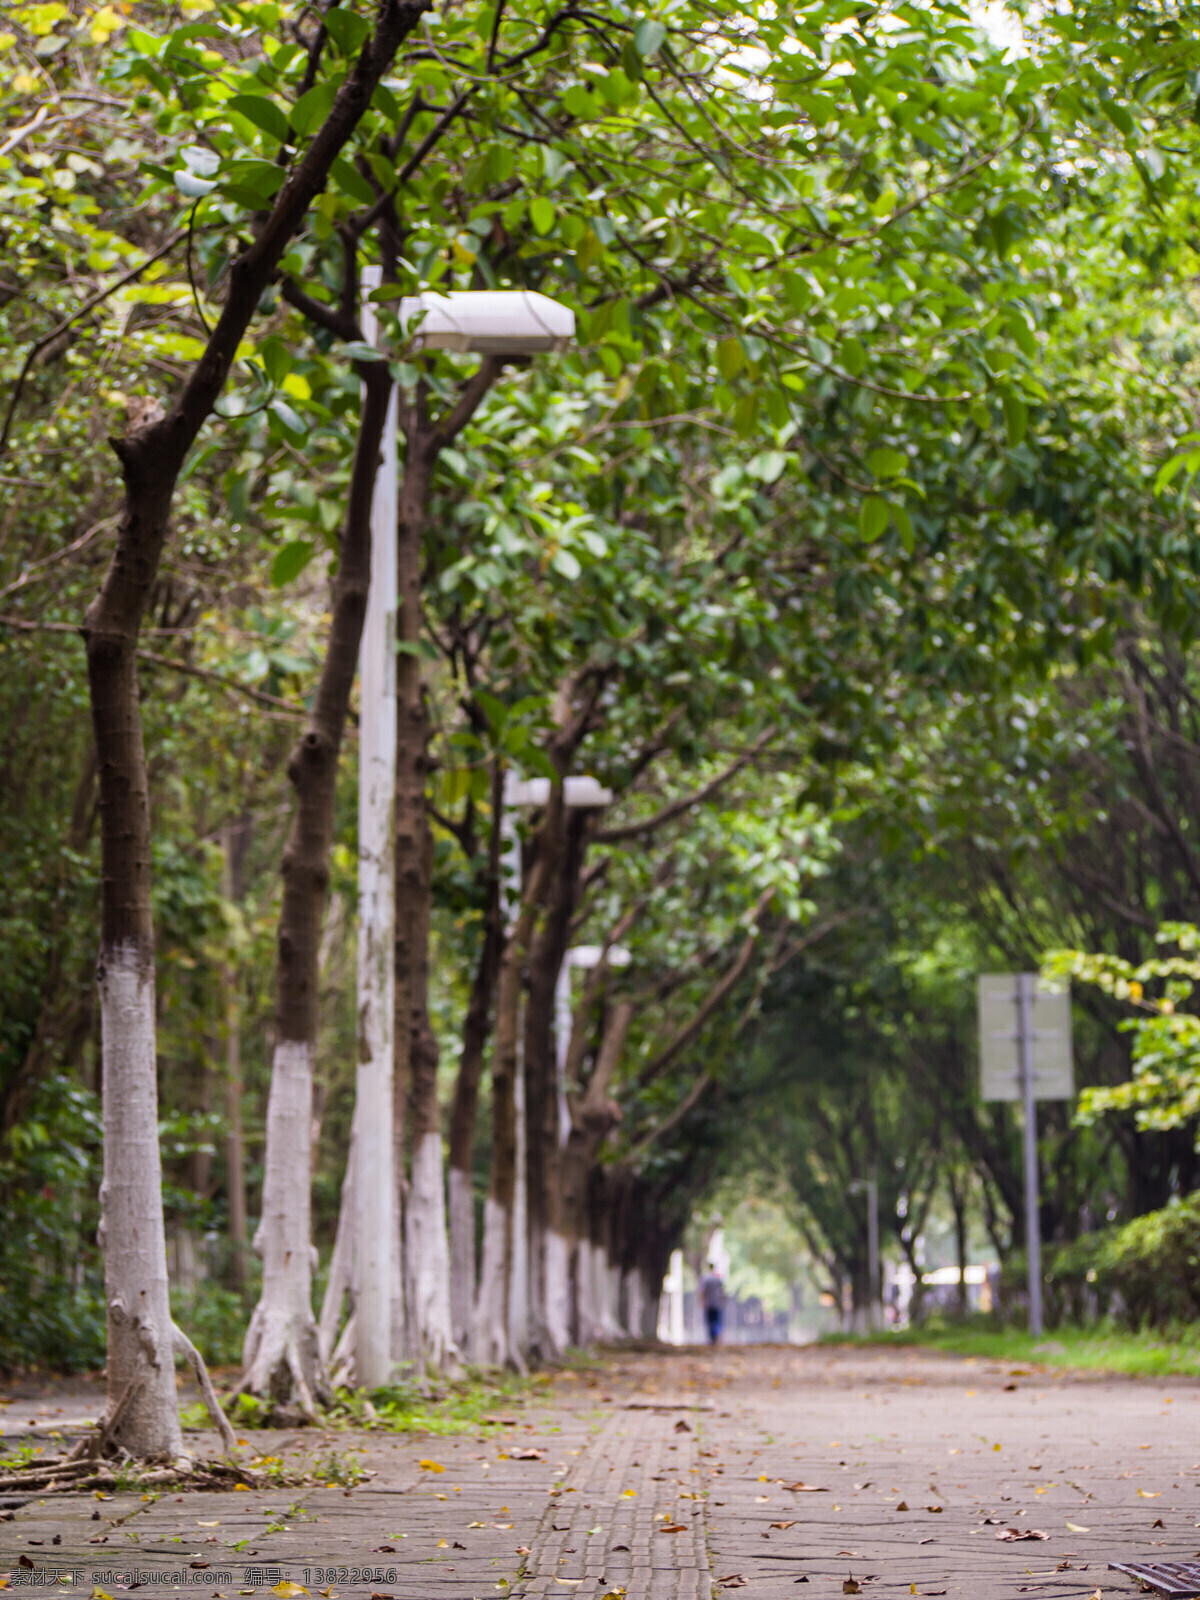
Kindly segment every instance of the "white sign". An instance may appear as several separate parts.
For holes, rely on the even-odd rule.
[[[978,978],[981,1079],[982,1100],[1020,1102],[1023,1098],[1021,1074],[1021,1010],[1017,974],[987,974]],[[1069,989],[1053,989],[1038,978],[1031,978],[1032,995],[1031,1012],[1034,1099],[1039,1100],[1065,1100],[1074,1095]]]

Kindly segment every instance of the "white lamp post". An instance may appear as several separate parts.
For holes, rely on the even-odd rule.
[[[399,1260],[398,1188],[393,1159],[393,1092],[394,797],[396,774],[396,702],[397,508],[399,489],[397,398],[393,389],[372,506],[372,575],[360,651],[358,1016],[359,1040],[355,1119],[355,1359],[357,1384],[371,1388],[386,1383],[391,1375],[391,1308]],[[401,300],[400,316],[413,327],[416,348],[517,356],[567,348],[576,326],[570,309],[542,295],[522,290],[419,295]],[[378,343],[380,323],[369,298],[362,306],[363,335],[368,342]],[[381,268],[365,267],[361,279],[365,293],[381,286]]]
[[[571,978],[573,969],[590,970],[597,966],[605,954],[604,946],[580,945],[567,950],[559,970],[555,988],[555,1018],[557,1081],[560,1144],[565,1145],[570,1132],[570,1115],[567,1103],[565,1071],[570,1042],[572,1022]],[[607,950],[607,962],[612,967],[628,967],[632,958],[629,950],[617,944]]]

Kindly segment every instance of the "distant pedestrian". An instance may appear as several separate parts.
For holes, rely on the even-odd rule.
[[[720,1340],[725,1302],[725,1293],[722,1281],[714,1263],[710,1262],[707,1273],[701,1278],[700,1287],[701,1298],[710,1344],[715,1346]]]

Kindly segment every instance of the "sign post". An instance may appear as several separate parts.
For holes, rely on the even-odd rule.
[[[1034,973],[980,975],[978,983],[981,1077],[981,1097],[986,1101],[1021,1101],[1024,1113],[1023,1139],[1030,1332],[1037,1336],[1043,1332],[1039,1185],[1036,1110],[1037,1100],[1070,1099],[1074,1092],[1069,991],[1049,989]]]

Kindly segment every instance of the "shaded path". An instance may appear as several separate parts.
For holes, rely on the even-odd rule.
[[[1133,1584],[1105,1569],[1110,1558],[1191,1559],[1200,1541],[1200,1387],[1194,1380],[1129,1380],[1021,1370],[920,1351],[745,1348],[615,1355],[604,1370],[539,1384],[494,1437],[437,1438],[336,1432],[254,1435],[256,1449],[317,1468],[323,1486],[220,1494],[79,1496],[25,1504],[0,1526],[0,1569],[32,1594],[64,1589],[89,1596],[96,1583],[116,1597],[125,1572],[145,1595],[265,1593],[282,1577],[353,1600],[486,1600],[578,1595],[589,1600],[623,1589],[627,1600],[698,1600],[743,1587],[770,1600],[802,1591],[807,1600],[841,1595],[851,1575],[865,1596],[1077,1597],[1135,1593]],[[337,1481],[355,1458],[375,1475],[351,1488]],[[998,1542],[1005,1528],[1045,1531],[1045,1541]]]

